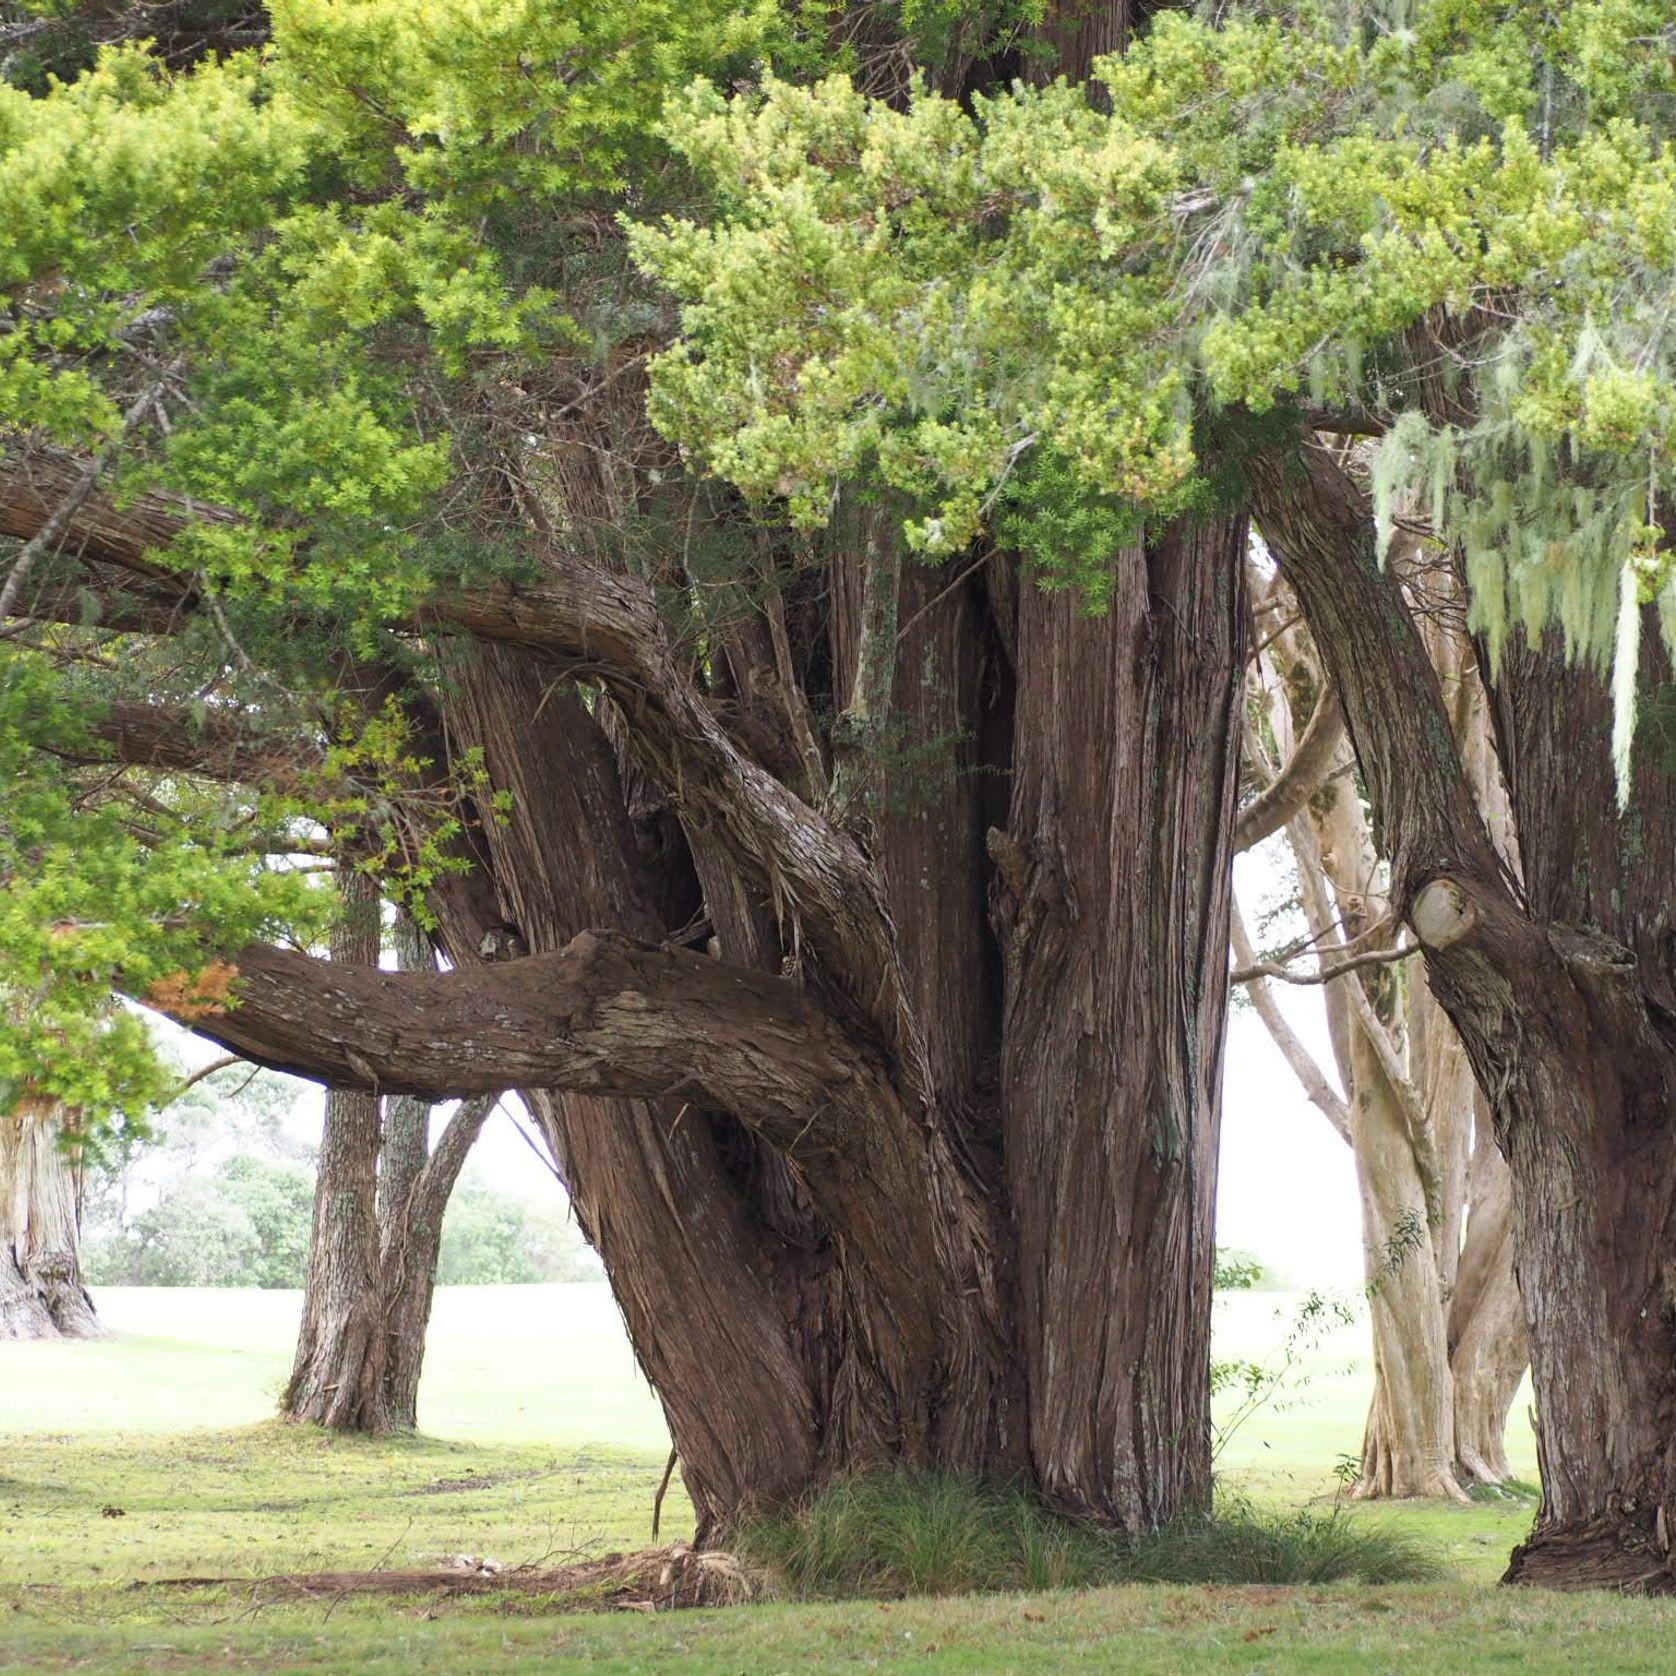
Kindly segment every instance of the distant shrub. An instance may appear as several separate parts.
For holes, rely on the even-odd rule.
[[[1240,1249],[1216,1247],[1213,1286],[1216,1291],[1233,1291],[1254,1290],[1266,1284],[1271,1278],[1265,1265],[1252,1253]]]
[[[312,1174],[303,1167],[242,1154],[226,1160],[207,1176],[177,1179],[154,1204],[114,1231],[93,1233],[84,1247],[84,1269],[93,1284],[148,1286],[227,1286],[300,1287],[306,1269],[314,1187]]]
[[[444,1219],[437,1275],[438,1285],[519,1284],[596,1279],[603,1271],[566,1212],[556,1187],[547,1206],[504,1194],[485,1182],[468,1176],[455,1188]]]

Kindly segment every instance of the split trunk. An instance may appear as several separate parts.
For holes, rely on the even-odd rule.
[[[294,1365],[280,1408],[284,1417],[347,1431],[380,1433],[417,1427],[417,1399],[446,1205],[467,1153],[494,1102],[491,1095],[464,1102],[431,1150],[429,1101],[334,1088],[327,1095],[303,1313]],[[353,874],[345,886],[345,910],[333,942],[333,959],[376,968],[381,944],[377,887]],[[420,953],[410,926],[400,933],[405,968],[431,964],[428,946]]]

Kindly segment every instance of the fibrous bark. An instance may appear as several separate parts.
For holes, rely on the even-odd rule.
[[[804,805],[795,838],[805,862],[826,853],[866,869],[868,885],[819,915],[783,872],[763,879],[751,834],[694,817],[717,806],[710,789],[651,769],[633,745],[633,700],[608,709],[553,691],[553,668],[525,647],[472,647],[452,677],[450,727],[513,796],[514,816],[485,828],[501,921],[527,955],[485,962],[463,925],[450,942],[448,974],[389,973],[268,949],[241,955],[240,1005],[197,1026],[254,1058],[333,1081],[425,1096],[524,1086],[615,1287],[639,1355],[664,1399],[704,1531],[857,1466],[896,1462],[1027,1477],[1064,1507],[1144,1528],[1208,1494],[1208,1312],[1226,891],[1241,627],[1241,520],[1224,517],[1131,553],[1107,618],[1020,589],[1005,574],[952,589],[909,563],[897,571],[906,630],[889,701],[896,720],[950,742],[943,764],[876,756],[851,838]],[[692,914],[668,869],[684,870],[711,921],[709,954],[669,943],[669,916]],[[841,705],[858,646],[841,622],[830,646]],[[688,820],[666,830],[672,783]],[[626,737],[621,755],[603,724],[615,713]]]
[[[830,531],[808,543],[756,526],[647,432],[636,355],[542,412],[550,434],[476,461],[457,510],[527,562],[444,584],[391,630],[420,655],[394,660],[389,691],[442,778],[463,765],[473,788],[428,902],[448,972],[387,972],[266,947],[238,952],[237,1006],[192,1025],[258,1060],[344,1087],[421,1097],[525,1089],[668,1416],[704,1538],[842,1474],[874,1466],[934,1467],[1028,1483],[1065,1509],[1142,1530],[1204,1501],[1209,1489],[1208,1341],[1215,1145],[1242,644],[1242,513],[1210,513],[1119,556],[1105,616],[1041,595],[1004,554],[933,572],[903,548],[899,519],[845,487]],[[147,555],[190,511],[160,495],[119,506],[92,495],[78,508],[68,548],[137,614],[157,610],[171,583]],[[1132,8],[1103,4],[1048,20],[1065,71],[1129,38]],[[33,473],[0,474],[0,532],[39,526],[54,465],[37,458]],[[683,535],[708,521],[747,555],[720,581]],[[149,715],[102,737],[120,761],[161,749]],[[258,759],[223,751],[182,771],[238,775]],[[375,1252],[362,1229],[348,1267],[370,1275]]]

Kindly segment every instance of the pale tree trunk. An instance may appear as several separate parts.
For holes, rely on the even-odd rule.
[[[100,1336],[101,1330],[81,1273],[77,1192],[73,1167],[61,1144],[62,1110],[51,1104],[24,1098],[0,1122],[0,1339],[87,1338]]]
[[[1516,1388],[1524,1353],[1522,1332],[1505,1316],[1505,1296],[1514,1291],[1509,1248],[1494,1232],[1496,1191],[1506,1185],[1474,1119],[1476,1090],[1469,1061],[1416,966],[1363,968],[1322,986],[1338,1073],[1347,1096],[1341,1104],[1295,1038],[1285,1039],[1266,983],[1257,987],[1258,1010],[1315,1100],[1353,1149],[1362,1207],[1375,1380],[1355,1495],[1368,1498],[1427,1496],[1464,1500],[1463,1483],[1498,1482],[1507,1475],[1501,1431],[1512,1396],[1496,1411],[1509,1363]],[[1241,822],[1244,833],[1274,828],[1285,815],[1311,946],[1328,968],[1396,938],[1371,825],[1355,788],[1353,757],[1340,729],[1310,755],[1337,706],[1304,630],[1296,625],[1272,637],[1256,699],[1280,754],[1267,787]],[[1499,797],[1482,693],[1461,656],[1463,642],[1440,612],[1433,620],[1434,657],[1449,678],[1461,751],[1486,780],[1481,801],[1491,807]],[[1279,584],[1258,575],[1253,585],[1269,616],[1295,617],[1295,604]],[[1474,1259],[1472,1290],[1464,1296],[1458,1286],[1463,1234]],[[1295,747],[1291,741],[1299,712],[1311,719]],[[1257,739],[1252,758],[1260,762],[1267,741]],[[1248,944],[1235,959],[1251,962]]]
[[[1481,1109],[1472,1164],[1471,1213],[1459,1264],[1449,1323],[1450,1360],[1454,1378],[1456,1452],[1460,1481],[1490,1485],[1505,1483],[1513,1476],[1506,1454],[1505,1437],[1508,1418],[1530,1360],[1524,1315],[1513,1264],[1511,1179],[1505,1162],[1495,1145],[1487,1112]]]
[[[446,1206],[468,1154],[497,1098],[490,1093],[464,1101],[431,1148],[431,1101],[396,1095],[381,1103],[377,1095],[335,1088],[329,1092],[316,1189],[315,1219],[302,1321],[293,1372],[282,1403],[283,1416],[343,1430],[377,1433],[417,1428],[417,1400]],[[333,958],[375,967],[381,946],[377,889],[352,874],[346,884],[344,913],[333,942]],[[431,972],[435,961],[428,942],[405,915],[397,919],[400,969]]]

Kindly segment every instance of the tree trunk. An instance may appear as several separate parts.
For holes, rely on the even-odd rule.
[[[383,1341],[379,1306],[376,1192],[380,1129],[379,1096],[374,1092],[332,1087],[328,1092],[318,1163],[311,1242],[300,1330],[291,1376],[281,1400],[281,1416],[343,1430],[381,1432],[391,1425],[382,1403]],[[381,950],[380,901],[377,886],[363,874],[348,871],[341,877],[341,909],[330,940],[333,961],[376,968]]]
[[[479,1074],[516,1070],[610,1278],[638,1355],[663,1400],[705,1540],[754,1510],[872,1466],[928,1467],[1029,1482],[1064,1509],[1143,1529],[1205,1502],[1209,1493],[1208,1336],[1227,890],[1242,638],[1242,519],[1182,528],[1124,561],[1110,613],[1097,619],[997,574],[955,586],[915,563],[893,564],[895,636],[867,634],[866,577],[835,556],[834,709],[887,717],[850,767],[844,817],[863,833],[890,927],[886,1025],[841,1072],[838,1035],[858,1029],[856,1012],[796,923],[693,811],[704,782],[684,779],[681,830],[609,742],[615,708],[557,692],[543,659],[515,648],[476,648],[453,673],[452,728],[515,812],[484,829],[512,964],[483,964],[464,924],[450,931],[451,975],[427,980],[450,1007],[487,994],[501,1042]],[[370,1059],[386,1089],[437,1087],[461,1041],[485,1039],[463,1011],[405,1047],[376,1016],[396,981],[360,982],[347,967],[325,995],[298,960],[250,957],[241,1008],[205,1027],[268,1058],[308,1042],[312,1073],[352,1082]],[[651,941],[690,917],[702,900],[714,959]],[[766,1010],[745,1037],[727,1019],[754,995]],[[297,1013],[280,1023],[281,991],[295,973]],[[577,935],[603,922],[646,941]],[[636,1058],[629,1031],[661,1043]]]
[[[416,1175],[404,1184],[392,1184],[385,1199],[381,1182],[379,1286],[378,1296],[382,1340],[377,1429],[417,1429],[417,1402],[446,1207],[469,1151],[498,1098],[485,1094],[462,1102]],[[422,1108],[427,1139],[431,1107],[415,1100],[410,1105]]]
[[[329,1092],[316,1187],[315,1215],[303,1315],[293,1372],[282,1403],[283,1416],[348,1431],[380,1433],[417,1427],[417,1400],[445,1211],[463,1164],[497,1097],[488,1093],[464,1101],[431,1149],[432,1101],[398,1094],[381,1103],[376,1094],[334,1088]],[[333,940],[333,959],[376,967],[380,951],[378,894],[368,881],[352,874],[346,882],[344,914]],[[431,946],[406,915],[398,919],[398,958],[404,971],[434,971]]]
[[[60,1144],[61,1113],[55,1108],[25,1097],[0,1122],[0,1339],[91,1338],[102,1332],[81,1274],[77,1196],[73,1169]]]
[[[1521,890],[1492,846],[1449,738],[1439,686],[1413,624],[1377,557],[1365,497],[1321,451],[1306,445],[1297,455],[1255,462],[1260,515],[1332,667],[1392,862],[1393,894],[1423,945],[1432,986],[1469,1052],[1512,1177],[1515,1257],[1530,1341],[1544,1495],[1534,1532],[1513,1556],[1508,1581],[1669,1593],[1676,1587],[1669,1546],[1676,1509],[1676,1297],[1668,1269],[1676,1209],[1676,945],[1670,922],[1676,813],[1664,768],[1653,749],[1639,752],[1628,810],[1618,813],[1609,752],[1610,703],[1598,672],[1566,669],[1558,645],[1510,649],[1492,686],[1498,744],[1525,866]],[[1645,631],[1647,691],[1672,679],[1654,628]]]
[[[1447,1335],[1447,1291],[1439,1270],[1446,1251],[1430,1223],[1426,1185],[1417,1171],[1405,1121],[1379,1067],[1366,1066],[1351,1105],[1354,1149],[1363,1208],[1375,1388],[1365,1433],[1362,1472],[1354,1494],[1366,1498],[1436,1497],[1461,1501],[1466,1498],[1455,1477],[1454,1385]]]
[[[1091,620],[1068,598],[1025,587],[1018,598],[1018,695],[1010,831],[990,834],[1007,971],[1002,1070],[1007,1191],[1018,1247],[1017,1323],[1027,1380],[1032,1465],[1044,1489],[1063,1505],[1142,1529],[1209,1499],[1208,1353],[1222,1030],[1229,901],[1229,862],[1237,766],[1244,520],[1231,517],[1173,531],[1146,553],[1124,557],[1108,614]]]
[[[1484,1108],[1472,1164],[1471,1213],[1461,1254],[1449,1322],[1450,1359],[1454,1382],[1457,1477],[1466,1484],[1498,1485],[1513,1477],[1504,1446],[1507,1420],[1530,1359],[1523,1312],[1513,1265],[1511,1177],[1490,1133],[1488,1110]]]
[[[1495,688],[1498,733],[1523,849],[1529,914],[1542,931],[1544,993],[1521,995],[1515,1041],[1485,1046],[1489,1088],[1502,1087],[1497,1128],[1512,1173],[1516,1261],[1530,1333],[1543,1493],[1536,1529],[1512,1559],[1509,1580],[1676,1592],[1671,1546],[1676,1527],[1676,1159],[1676,798],[1646,719],[1629,805],[1618,813],[1609,756],[1610,704],[1603,679],[1593,671],[1568,669],[1553,640],[1508,654]],[[1644,624],[1643,716],[1673,680],[1655,624]],[[1476,974],[1463,980],[1476,1007],[1506,1005]]]

